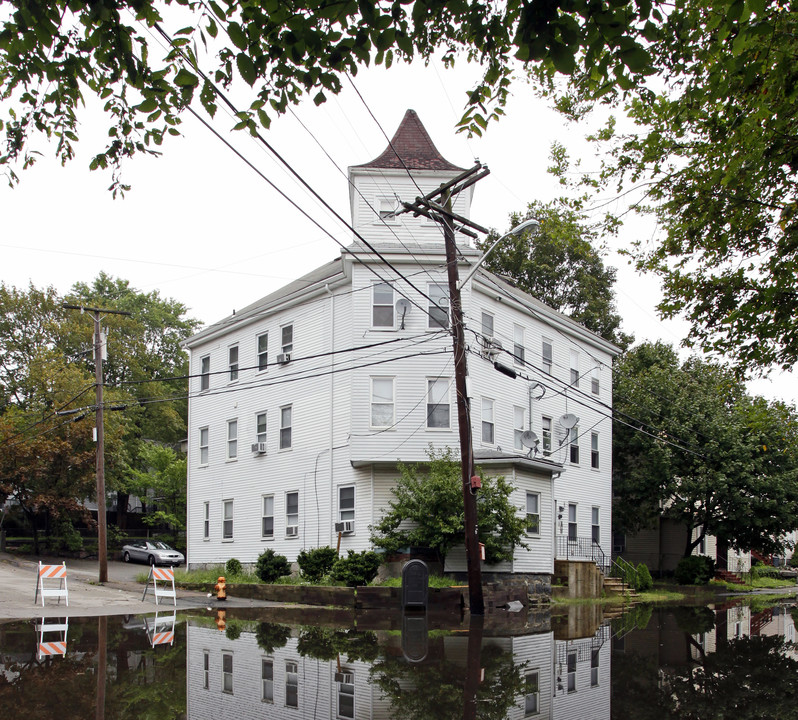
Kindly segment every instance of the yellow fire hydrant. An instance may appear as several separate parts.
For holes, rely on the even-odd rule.
[[[218,630],[221,632],[225,632],[226,628],[226,610],[217,610],[217,614],[215,622]]]
[[[226,600],[226,582],[224,576],[218,578],[218,583],[213,587],[217,594],[217,600],[222,601]]]

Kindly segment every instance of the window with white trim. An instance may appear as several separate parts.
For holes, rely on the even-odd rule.
[[[449,387],[450,382],[448,378],[437,378],[433,379],[428,379],[427,402],[427,428],[450,428],[450,416]]]
[[[233,540],[233,511],[234,501],[230,499],[228,500],[223,500],[222,525],[222,540]]]
[[[237,440],[238,434],[237,423],[237,419],[227,421],[227,460],[233,460],[237,459]]]
[[[268,332],[257,335],[257,346],[258,372],[268,369]]]
[[[449,304],[448,289],[445,285],[437,284],[430,284],[428,287],[428,296],[430,300],[428,311],[429,317],[427,326],[431,329],[449,327]]]
[[[394,383],[395,381],[393,377],[371,377],[370,423],[372,428],[384,428],[391,427],[394,423]]]
[[[551,341],[544,338],[542,341],[542,369],[547,373],[552,375],[553,357],[553,346]]]
[[[267,412],[263,412],[256,415],[256,443],[267,443]]]
[[[481,330],[484,337],[489,339],[494,337],[494,316],[490,313],[482,311],[481,316]]]
[[[281,327],[281,352],[284,354],[290,354],[293,350],[293,324],[289,324]]]
[[[600,458],[599,453],[599,438],[598,433],[593,432],[591,435],[591,468],[595,469],[599,469],[599,462]]]
[[[393,329],[395,325],[394,316],[394,291],[392,286],[388,283],[379,282],[372,285],[372,327],[377,328],[386,328]]]
[[[530,535],[540,535],[540,494],[528,492],[526,495],[526,533]]]
[[[591,687],[595,687],[599,685],[599,656],[600,650],[597,648],[591,651],[591,671],[590,675],[591,679]]]
[[[206,649],[203,653],[203,689],[209,689],[210,661],[210,652]]]
[[[540,709],[539,671],[527,672],[525,676],[524,699],[524,717],[531,717],[538,714]]]
[[[578,426],[575,426],[570,429],[569,440],[569,460],[571,464],[579,464],[579,444],[578,440],[579,436],[579,431]]]
[[[386,223],[393,224],[398,224],[399,220],[395,213],[398,208],[398,200],[394,197],[381,197],[377,199],[377,218],[375,219],[375,223],[380,224]]]
[[[591,522],[592,520],[591,532],[592,542],[598,544],[600,543],[600,538],[601,534],[600,529],[600,508],[597,506],[593,506],[591,510]]]
[[[210,386],[210,356],[207,355],[200,358],[200,391],[207,391]]]
[[[346,720],[351,719],[355,717],[355,686],[354,682],[339,682],[337,690],[337,717]],[[352,679],[353,675],[352,671],[346,668],[342,668],[342,676],[347,678],[347,680]]]
[[[597,396],[600,392],[600,368],[597,366],[592,369],[591,374],[591,392]]]
[[[289,492],[285,494],[286,512],[286,536],[294,536],[298,534],[299,518],[299,492]],[[296,528],[296,532],[290,531],[287,528]]]
[[[233,694],[233,655],[230,653],[222,653],[222,692],[228,694]]]
[[[288,405],[280,408],[280,420],[279,443],[280,449],[288,449],[292,447],[292,406]]]
[[[338,513],[340,522],[349,521],[354,521],[355,517],[355,485],[339,487],[339,492]]]
[[[203,519],[203,540],[209,540],[210,536],[210,502],[204,502]]]
[[[209,461],[209,427],[204,427],[199,429],[199,465],[207,465]]]
[[[525,331],[523,327],[519,325],[514,325],[514,339],[513,352],[515,365],[519,367],[523,367],[525,363]]]
[[[229,380],[232,382],[237,380],[239,375],[239,347],[237,344],[228,347],[228,354]]]
[[[261,675],[262,683],[262,702],[273,703],[274,699],[274,664],[272,659],[263,658],[262,661]]]
[[[514,445],[514,449],[522,452],[526,449],[521,441],[525,425],[525,408],[521,406],[514,406],[513,411],[513,423]]]
[[[570,350],[570,382],[573,387],[579,387],[580,372],[579,367],[579,353],[575,350]]]
[[[573,503],[568,505],[568,537],[569,541],[576,541],[578,537],[577,512],[577,505]]]
[[[542,448],[544,456],[551,454],[552,446],[552,418],[544,416],[542,418]]]
[[[274,495],[264,495],[262,498],[262,539],[273,539],[274,535]]]
[[[574,651],[575,652],[569,652],[567,656],[567,693],[577,692],[576,675],[578,652]]]
[[[298,664],[293,661],[286,661],[285,688],[285,707],[298,707]]]
[[[482,404],[481,425],[482,437],[482,442],[488,444],[495,444],[494,402],[494,400],[482,397]]]

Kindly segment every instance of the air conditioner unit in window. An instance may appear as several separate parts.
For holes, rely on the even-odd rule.
[[[343,521],[341,522],[337,522],[334,524],[335,532],[348,533],[354,532],[354,521]]]
[[[284,365],[289,363],[291,359],[291,353],[283,353],[278,355],[277,354],[276,362],[281,365]]]
[[[298,536],[298,525],[292,525],[286,527],[286,537],[294,537]]]
[[[252,453],[257,454],[265,454],[267,451],[267,442],[259,442],[252,444],[251,449]]]
[[[336,672],[334,675],[334,682],[342,684],[354,684],[354,677],[353,673],[349,672]]]

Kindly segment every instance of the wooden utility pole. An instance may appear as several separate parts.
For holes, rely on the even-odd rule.
[[[64,304],[63,308],[68,309],[92,312],[94,317],[94,342],[96,405],[96,424],[95,428],[96,436],[96,489],[98,512],[98,542],[99,582],[104,583],[108,581],[107,551],[107,528],[104,459],[104,417],[103,394],[103,372],[102,368],[103,352],[103,346],[101,332],[101,314],[113,314],[131,316],[129,312],[83,306]]]

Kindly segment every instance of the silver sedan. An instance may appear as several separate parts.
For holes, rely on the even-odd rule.
[[[134,541],[122,547],[122,558],[125,562],[138,561],[147,563],[151,565],[160,564],[178,566],[182,564],[185,560],[183,554],[175,550],[165,543],[158,541],[153,542],[147,541]]]

